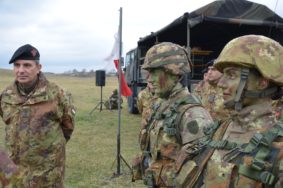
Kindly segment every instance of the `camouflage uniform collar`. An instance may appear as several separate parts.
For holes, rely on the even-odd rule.
[[[180,92],[184,90],[184,86],[180,85],[182,84],[178,82],[174,88],[172,90],[170,95],[168,99],[170,100],[175,98]]]
[[[150,94],[152,96],[155,94],[149,89],[151,88],[147,87],[145,89],[149,95]]]
[[[208,81],[208,84],[211,86],[216,87],[220,79],[221,78],[211,81]]]
[[[168,107],[173,105],[179,99],[183,98],[189,94],[188,89],[187,89],[179,83],[177,83],[175,87],[172,89],[171,93],[168,98],[169,99],[158,98],[160,102],[159,102],[158,106],[160,106],[159,110],[157,111],[161,112],[165,111]],[[157,102],[155,102],[156,104],[157,106]]]
[[[204,88],[204,92],[208,92],[212,90],[216,90],[218,88],[217,85],[212,85],[208,83],[206,87]]]
[[[249,106],[246,107],[239,111],[235,111],[231,113],[232,120],[235,121],[240,122],[240,124],[248,124],[246,123],[254,122],[255,120],[264,116],[271,116],[272,114],[272,104],[270,100],[269,99],[265,101],[260,103],[261,104],[256,104]]]
[[[39,78],[38,76],[39,79],[38,83],[38,87],[42,87],[46,85],[48,82],[48,81],[45,76],[41,71],[39,74]]]
[[[38,78],[33,86],[31,88],[33,89],[29,92],[25,92],[25,89],[22,87],[20,85],[17,81],[14,82],[14,86],[17,90],[20,95],[24,96],[33,95],[34,91],[35,93],[38,88],[40,88],[45,87],[48,82],[48,81],[42,72],[41,71],[38,75]]]
[[[45,76],[44,77],[43,73],[40,73],[38,77],[38,81],[33,91],[27,95],[26,94],[22,95],[23,93],[20,91],[19,90],[16,81],[12,84],[6,88],[5,92],[5,96],[6,95],[10,97],[7,97],[8,103],[15,104],[25,104],[23,103],[29,104],[33,104],[39,101],[37,100],[40,98],[40,100],[47,100],[47,98],[45,99],[41,99],[39,96],[44,96],[46,93],[46,89],[49,83]]]
[[[217,84],[213,85],[215,84],[208,84],[208,87],[214,89],[218,88],[217,87]]]
[[[37,77],[30,86],[25,86],[16,81],[15,83],[17,87],[19,94],[23,96],[27,96],[32,93],[33,93],[33,92],[35,89],[37,85],[39,79],[37,78],[39,77]]]
[[[43,73],[40,73],[39,76],[38,83],[35,89],[35,90],[32,95],[35,97],[38,96],[42,95],[46,93],[46,88],[49,82],[46,78]]]

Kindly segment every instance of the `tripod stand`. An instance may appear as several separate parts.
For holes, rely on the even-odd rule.
[[[101,87],[101,91],[100,94],[101,92],[100,102],[91,110],[90,115],[92,115],[92,114],[100,105],[100,113],[102,110],[102,106],[104,103],[102,100],[102,86],[99,87]]]

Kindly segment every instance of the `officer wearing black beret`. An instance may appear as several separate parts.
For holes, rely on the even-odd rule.
[[[9,62],[9,64],[13,64],[13,70],[16,77],[16,82],[15,82],[18,88],[22,93],[22,94],[27,95],[33,91],[35,89],[38,78],[41,72],[41,65],[39,62],[40,58],[40,54],[38,50],[33,46],[29,44],[25,44],[17,49],[12,56]]]
[[[25,44],[27,45],[24,45],[18,48],[14,53],[9,62],[9,64],[10,64],[16,61],[17,60],[21,59],[22,60],[35,60],[39,61],[40,59],[40,54],[38,50],[36,48],[29,44]]]
[[[33,46],[29,44],[25,44],[16,50],[10,59],[9,64],[13,64],[13,70],[15,77],[15,81],[7,87],[0,95],[0,116],[6,124],[5,132],[6,136],[5,144],[12,160],[18,168],[19,171],[15,178],[10,181],[11,187],[17,188],[28,187],[46,187],[59,188],[64,187],[63,183],[65,164],[65,151],[66,143],[70,138],[74,128],[74,121],[75,109],[72,103],[72,97],[70,93],[64,90],[56,84],[49,82],[41,71],[40,54],[38,50]]]
[[[205,67],[202,71],[203,74],[207,72],[208,72],[208,67],[209,67],[213,66],[214,60],[213,58],[212,60],[208,61],[205,65]]]

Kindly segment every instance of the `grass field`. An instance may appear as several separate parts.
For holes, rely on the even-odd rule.
[[[103,109],[101,112],[97,109],[90,116],[90,112],[100,101],[100,87],[95,86],[95,78],[83,78],[52,75],[47,75],[48,79],[56,83],[72,93],[77,110],[76,117],[76,125],[75,130],[71,139],[67,145],[67,154],[66,165],[65,186],[68,188],[84,188],[107,187],[145,187],[141,181],[133,183],[131,181],[130,171],[123,161],[121,161],[121,175],[117,177],[113,178],[113,174],[117,171],[116,157],[118,121],[118,110],[111,111]],[[121,154],[130,165],[133,157],[139,152],[138,141],[138,135],[141,118],[140,115],[132,115],[127,112],[126,98],[125,97],[121,114]],[[103,89],[103,100],[106,100],[111,93],[112,90],[118,87],[117,77],[106,77],[106,85]],[[0,89],[1,91],[14,80],[13,74],[9,71],[0,69]],[[4,148],[4,123],[0,120],[0,146]]]

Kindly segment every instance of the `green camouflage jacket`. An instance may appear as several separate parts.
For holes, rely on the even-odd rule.
[[[118,107],[119,97],[117,93],[112,93],[108,100],[104,102],[104,107],[105,105],[106,109],[111,109],[109,110],[114,109],[118,109]],[[121,98],[121,103],[122,105],[122,101],[123,101]]]
[[[198,97],[200,98],[198,99],[202,99],[202,94],[206,87],[207,87],[208,83],[209,82],[205,82],[204,80],[202,80],[200,81],[194,85],[193,92],[194,95]]]
[[[224,108],[224,101],[222,95],[222,89],[218,87],[215,85],[207,84],[202,88],[201,92],[194,91],[197,93],[201,100],[203,105],[209,112],[214,120],[220,120],[227,119],[229,116],[229,112],[228,110]]]
[[[187,88],[183,87],[181,84],[177,84],[174,88],[168,100],[162,100],[154,110],[153,108],[152,119],[147,129],[147,133],[149,136],[149,144],[147,150],[149,153],[149,166],[146,171],[146,183],[147,185],[151,184],[150,179],[152,183],[158,186],[162,186],[167,187],[176,185],[176,176],[181,168],[185,160],[187,160],[186,148],[204,135],[202,129],[212,123],[212,119],[208,112],[203,108],[197,98],[189,93]]]
[[[145,88],[141,91],[139,92],[137,102],[137,107],[140,113],[143,113],[145,108],[150,108],[151,105],[150,100],[153,96],[148,87]]]
[[[261,147],[261,137],[256,133],[261,133],[269,130],[274,127],[277,121],[272,112],[271,100],[264,103],[250,106],[242,109],[240,112],[236,112],[232,114],[232,121],[226,130],[223,135],[222,142],[213,145],[217,147],[208,162],[207,167],[204,172],[204,183],[203,187],[210,188],[222,188],[226,187],[249,188],[258,188],[265,187],[263,182],[254,179],[248,176],[257,176],[257,173],[260,174],[271,168],[269,164],[275,165],[277,169],[277,175],[275,172],[275,180],[278,180],[278,170],[282,171],[282,149],[283,143],[280,137],[272,142],[272,147],[276,148],[269,151],[265,147]],[[250,149],[254,144],[255,148],[253,152],[248,153],[248,146],[245,150],[243,147],[230,147],[234,144],[241,145],[249,145]],[[255,160],[256,155],[263,160],[264,164],[260,160]],[[280,153],[273,155],[278,148]],[[268,181],[270,180],[261,175],[259,176]],[[261,164],[263,164],[263,169],[259,171]],[[268,151],[265,153],[259,153],[264,150]],[[269,157],[263,157],[267,153]],[[249,170],[254,168],[258,170]],[[255,145],[259,141],[259,145]],[[270,187],[274,187],[273,183]],[[256,168],[257,164],[260,167]],[[242,150],[244,152],[237,152]]]
[[[155,96],[150,92],[148,87],[146,87],[146,88],[139,92],[137,102],[137,107],[139,111],[141,114],[142,118],[141,123],[141,127],[142,129],[145,128],[148,123],[148,120],[152,112],[152,108],[151,110],[152,105],[158,98]]]
[[[74,118],[75,110],[72,101],[71,95],[60,88],[55,84],[49,82],[40,72],[38,84],[33,92],[26,96],[20,95],[17,88],[16,83],[9,86],[4,90],[0,97],[1,104],[0,109],[0,114],[6,125],[5,129],[6,133],[5,142],[10,156],[13,161],[19,168],[19,175],[13,186],[17,188],[27,187],[32,188],[63,187],[63,183],[65,160],[65,149],[66,141],[69,140],[74,128]]]

